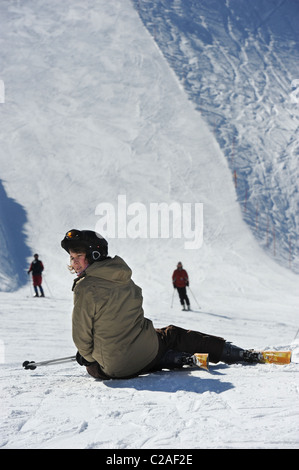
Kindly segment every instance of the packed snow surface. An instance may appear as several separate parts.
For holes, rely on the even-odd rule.
[[[234,12],[236,2],[215,2],[200,15],[202,25],[188,37],[188,5],[195,9],[196,2],[104,0],[82,2],[78,0],[49,1],[1,2],[1,79],[5,85],[5,102],[1,104],[0,154],[1,164],[0,251],[1,255],[0,332],[0,380],[1,386],[0,447],[6,449],[45,449],[49,448],[108,449],[291,448],[299,448],[299,393],[298,280],[296,251],[284,241],[298,233],[297,218],[298,188],[294,132],[299,103],[281,103],[270,112],[276,96],[288,96],[287,86],[298,77],[285,73],[295,46],[295,29],[296,2],[271,1],[267,2],[242,2],[245,9]],[[210,371],[189,368],[181,371],[163,371],[127,380],[95,381],[75,362],[23,370],[22,361],[42,361],[76,354],[71,336],[72,277],[67,268],[68,258],[59,245],[67,229],[105,229],[104,210],[109,211],[109,254],[122,256],[133,270],[133,279],[143,290],[145,315],[153,320],[156,328],[172,324],[220,336],[244,348],[293,350],[291,365],[210,365]],[[214,133],[209,124],[214,101],[227,124],[232,104],[236,143],[246,134],[246,119],[251,125],[245,142],[250,150],[248,160],[249,185],[276,207],[277,245],[265,247],[255,232],[258,227],[255,214],[248,218],[234,182],[225,142],[222,147],[220,135],[227,136],[224,126]],[[193,211],[198,203],[203,203],[203,242],[199,248],[187,248],[199,225],[175,238],[170,216],[168,236],[160,236],[166,220],[158,222],[158,234],[154,239],[151,206],[156,203]],[[234,68],[237,83],[224,79],[216,101],[206,99],[213,92],[204,79],[198,78],[198,86],[204,88],[205,112],[201,111],[184,72],[179,73],[183,55],[195,66],[188,76],[194,87],[197,67],[202,78],[206,72],[189,52],[191,35],[204,51],[203,65],[215,82],[230,61]],[[253,25],[248,20],[250,52],[262,50],[268,40],[268,55],[258,54],[259,61],[264,60],[260,92],[247,103],[237,85],[252,72],[241,35],[243,18],[251,18]],[[286,135],[283,155],[279,160],[275,138],[265,139],[266,153],[256,162],[250,156],[256,141],[262,149],[261,129],[250,120],[254,116],[265,124],[267,111],[272,115],[267,124],[274,130],[275,108],[284,111],[288,117],[278,135]],[[179,260],[190,275],[191,312],[183,312],[170,279]],[[45,265],[44,280],[45,298],[33,298],[32,286],[26,272],[36,251]],[[276,30],[270,22],[283,7],[285,35],[283,53],[277,47]],[[224,45],[228,33],[241,47],[216,55],[216,44]],[[218,8],[223,21],[211,27],[212,8]],[[275,197],[259,182],[261,178],[276,184]],[[149,28],[149,15],[159,19],[156,29]],[[242,64],[240,74],[237,68],[238,53]],[[275,157],[269,166],[272,143]],[[253,90],[258,77],[251,77]],[[262,5],[262,22],[257,5]],[[267,102],[267,86],[272,92]],[[271,88],[274,75],[276,90]]]

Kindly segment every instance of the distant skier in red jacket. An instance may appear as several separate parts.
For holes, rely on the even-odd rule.
[[[183,306],[183,310],[190,310],[190,303],[189,299],[187,295],[186,288],[189,284],[189,280],[187,272],[183,267],[181,262],[178,262],[177,267],[177,269],[173,272],[172,279],[173,283],[173,287],[177,289],[179,296],[181,305]],[[186,303],[186,307],[188,308],[185,308],[185,301]]]
[[[42,285],[42,272],[44,269],[43,263],[39,259],[38,260],[39,256],[38,254],[34,254],[34,259],[32,262],[28,271],[28,275],[31,271],[32,273],[32,277],[35,294],[34,297],[38,297],[38,291],[37,287],[39,287],[41,297],[44,297],[44,293],[41,283]]]

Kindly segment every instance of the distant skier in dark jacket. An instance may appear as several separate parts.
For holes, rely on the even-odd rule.
[[[173,283],[173,287],[177,289],[179,296],[181,305],[183,306],[183,310],[190,310],[190,303],[189,299],[187,295],[186,288],[189,284],[189,279],[187,271],[185,269],[184,270],[181,262],[178,262],[177,267],[177,269],[173,272],[172,279]],[[186,302],[186,307],[188,308],[185,308],[185,303],[183,302]]]
[[[32,277],[35,294],[34,296],[36,297],[40,296],[38,294],[38,289],[36,288],[39,288],[41,297],[44,297],[44,292],[42,286],[42,273],[44,269],[44,267],[42,261],[38,259],[39,255],[38,254],[34,254],[34,259],[32,262],[28,271],[28,275],[31,271],[32,273]]]

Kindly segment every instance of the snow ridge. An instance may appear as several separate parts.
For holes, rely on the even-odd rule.
[[[198,2],[179,0],[174,2],[134,0],[135,8],[192,101],[208,123],[228,161],[244,218],[261,244],[268,253],[285,266],[299,272],[298,241],[299,211],[298,121],[299,113],[299,99],[292,99],[294,81],[299,78],[299,45],[298,30],[299,10],[297,2],[276,0],[272,2],[264,1],[229,0],[225,2],[212,2],[205,0]]]

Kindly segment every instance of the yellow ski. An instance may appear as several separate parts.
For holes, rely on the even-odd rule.
[[[195,365],[206,370],[209,370],[209,354],[205,353],[194,353],[193,357],[194,359],[194,361],[193,361]]]
[[[264,363],[277,364],[281,364],[281,365],[285,364],[289,364],[291,361],[291,351],[261,351],[259,352],[260,356],[260,362]]]

